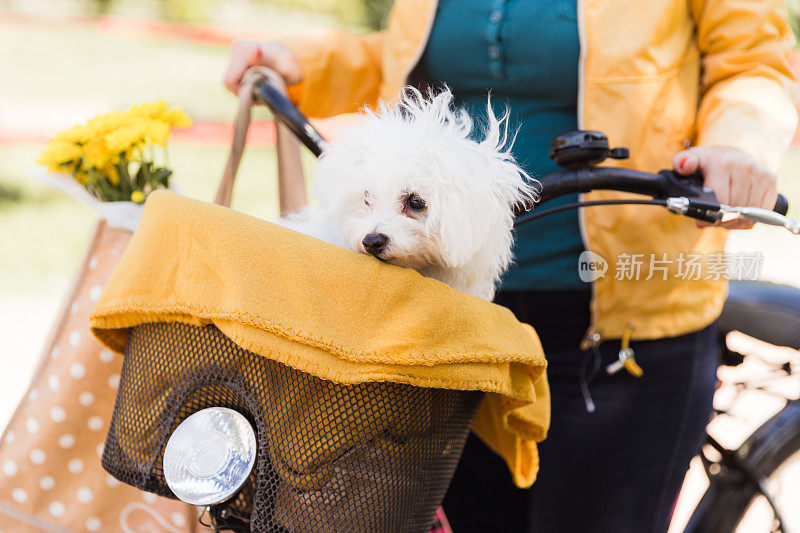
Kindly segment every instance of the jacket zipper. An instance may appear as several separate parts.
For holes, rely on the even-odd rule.
[[[411,73],[421,58],[423,54],[431,34],[438,5],[438,0],[432,0],[430,10],[423,35],[418,47],[403,76],[404,84],[408,84],[408,79]]]
[[[585,0],[577,0],[576,6],[577,26],[579,42],[579,56],[577,82],[578,86],[577,115],[577,124],[579,130],[584,128],[585,83],[586,57],[587,52],[586,45],[586,37],[584,11]],[[590,346],[598,346],[602,341],[602,332],[597,330],[598,319],[596,282],[592,281],[591,286],[590,324],[582,343],[582,349],[586,349]],[[584,214],[584,210],[578,209],[579,230],[585,250],[590,250],[586,229]],[[582,203],[585,199],[585,193],[579,193],[579,199]]]

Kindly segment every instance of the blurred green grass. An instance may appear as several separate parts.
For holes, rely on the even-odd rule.
[[[110,14],[160,19],[191,24],[206,24],[225,25],[234,23],[241,28],[243,21],[242,16],[249,16],[251,24],[256,21],[262,22],[264,18],[251,16],[255,14],[271,13],[278,9],[297,12],[301,12],[305,19],[328,19],[329,24],[334,24],[362,31],[379,29],[385,24],[394,0],[235,0],[163,0],[61,0],[62,4],[73,4],[62,9],[93,15],[106,15]]]
[[[181,41],[111,37],[81,26],[67,24],[62,27],[6,24],[0,34],[0,48],[7,51],[0,56],[0,69],[13,83],[4,83],[0,93],[4,98],[18,101],[24,105],[33,105],[32,114],[35,118],[35,108],[71,107],[99,112],[122,108],[147,100],[163,99],[181,106],[196,120],[229,120],[233,112],[233,99],[225,90],[221,81],[229,52],[228,48]],[[7,53],[15,49],[20,53]]]

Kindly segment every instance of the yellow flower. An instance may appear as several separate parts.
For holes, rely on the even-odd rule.
[[[111,154],[108,150],[102,137],[95,137],[90,139],[83,148],[83,154],[89,166],[99,169],[106,166],[106,165],[111,159]]]
[[[104,139],[109,152],[113,154],[118,154],[125,152],[138,145],[144,142],[145,135],[147,130],[145,120],[138,119],[134,122],[126,126],[121,127],[105,135]]]
[[[120,190],[129,190],[133,183],[126,183],[123,189],[120,184],[120,168],[132,161],[138,161],[140,165],[156,163],[150,160],[146,147],[150,145],[166,146],[172,127],[185,127],[191,125],[191,121],[185,113],[177,108],[170,109],[165,101],[156,101],[134,106],[123,112],[114,111],[92,118],[84,125],[75,126],[58,133],[48,144],[37,160],[51,171],[70,172],[77,181],[85,185],[102,200],[118,199]],[[109,191],[108,186],[95,183],[94,179],[98,174],[104,176],[117,191]],[[132,201],[143,202],[145,194],[141,191],[131,194]],[[164,175],[159,175],[156,180],[161,180]]]
[[[92,130],[84,125],[77,125],[58,133],[54,138],[54,140],[60,140],[71,143],[80,144],[87,142],[92,135]]]
[[[44,165],[52,172],[59,171],[64,171],[63,165],[70,162],[80,159],[81,154],[79,146],[69,142],[55,138],[49,142],[44,150],[37,160],[37,163]]]
[[[110,162],[100,169],[99,168],[99,172],[108,179],[111,184],[115,186],[119,185],[119,173],[117,168],[115,164]]]
[[[163,118],[170,126],[175,127],[187,127],[192,125],[192,121],[180,108],[175,108],[168,111],[163,117]]]
[[[109,132],[124,126],[130,122],[130,119],[122,113],[117,111],[112,111],[112,112],[92,118],[87,124],[87,128],[91,130],[93,136],[101,136]]]
[[[162,100],[152,102],[146,102],[128,109],[126,113],[133,116],[137,116],[146,118],[161,119],[168,111],[168,104]]]
[[[145,131],[144,138],[145,142],[165,146],[170,133],[170,129],[168,124],[160,120],[148,120],[145,124]]]
[[[179,108],[174,108],[170,109],[168,105],[165,101],[161,100],[160,101],[145,103],[129,108],[125,113],[131,116],[159,120],[165,122],[171,127],[188,127],[192,123],[188,116]]]

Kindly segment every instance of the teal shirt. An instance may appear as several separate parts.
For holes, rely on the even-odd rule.
[[[422,62],[427,77],[433,84],[446,83],[452,90],[458,105],[465,107],[474,118],[486,117],[486,94],[491,90],[493,110],[499,116],[507,105],[510,110],[512,131],[519,128],[513,152],[517,160],[533,178],[546,175],[559,169],[547,156],[554,136],[577,128],[577,96],[579,49],[576,0],[441,0]],[[577,210],[570,210],[522,225],[516,232],[515,264],[504,277],[502,288],[506,290],[567,290],[588,288],[578,277],[578,257],[584,248],[580,233]],[[578,195],[570,195],[542,204],[537,210],[576,201]]]

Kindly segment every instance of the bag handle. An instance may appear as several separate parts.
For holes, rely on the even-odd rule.
[[[274,71],[265,67],[252,67],[245,72],[238,92],[239,104],[233,126],[233,140],[224,172],[215,197],[214,204],[230,207],[233,188],[246,144],[251,118],[251,109],[255,102],[254,89],[256,84],[266,79],[283,94],[287,93],[286,85],[281,76]],[[290,129],[279,120],[275,120],[278,175],[278,186],[280,215],[284,216],[297,212],[308,204],[307,194],[298,141]]]

